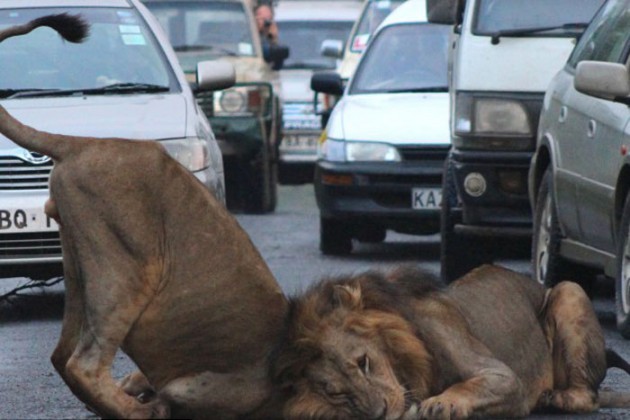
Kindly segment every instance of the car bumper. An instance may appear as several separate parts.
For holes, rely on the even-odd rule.
[[[488,152],[452,150],[450,156],[453,165],[456,188],[461,206],[462,223],[455,227],[456,231],[473,234],[506,235],[506,236],[531,234],[532,217],[528,194],[527,181],[532,152]],[[480,196],[474,196],[466,192],[464,185],[467,177],[473,173],[481,175],[486,183],[485,191]]]
[[[315,168],[315,188],[317,203],[322,217],[349,221],[353,223],[372,223],[388,229],[414,234],[436,233],[439,229],[439,203],[431,209],[413,209],[412,192],[414,188],[441,190],[443,160],[424,164],[411,162],[391,163],[342,163],[323,161],[317,161]]]

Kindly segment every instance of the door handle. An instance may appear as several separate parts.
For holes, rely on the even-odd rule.
[[[558,121],[563,124],[566,120],[568,111],[566,106],[562,106],[560,110]]]
[[[594,137],[596,133],[597,125],[596,121],[591,119],[590,121],[589,119],[587,130],[587,135],[589,138],[593,138]]]

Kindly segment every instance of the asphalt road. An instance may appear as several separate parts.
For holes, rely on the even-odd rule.
[[[318,214],[311,185],[280,188],[279,207],[275,213],[261,216],[237,215],[238,220],[251,237],[286,293],[291,294],[299,293],[321,277],[360,272],[370,269],[385,269],[402,264],[418,264],[437,274],[439,270],[439,245],[437,236],[417,237],[390,233],[383,244],[359,244],[351,257],[323,257],[318,250]],[[12,305],[0,304],[0,419],[87,418],[94,417],[71,393],[54,370],[49,359],[60,333],[63,304],[63,286],[62,284],[41,290],[34,290],[14,301]],[[630,360],[630,341],[623,340],[615,330],[611,283],[600,279],[600,290],[594,303],[606,335],[608,345]],[[611,368],[602,387],[618,391],[630,391],[630,376]],[[601,410],[596,414],[579,416],[586,419],[630,419],[630,410]],[[513,256],[497,263],[528,274],[529,264],[525,257]],[[133,365],[125,355],[119,353],[114,368],[114,377],[122,377],[133,369]],[[0,295],[17,285],[25,283],[25,279],[0,279]],[[568,419],[577,416],[556,415],[552,416],[535,416],[531,418]]]

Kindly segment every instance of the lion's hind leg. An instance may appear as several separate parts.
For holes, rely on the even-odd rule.
[[[606,357],[604,336],[589,298],[580,286],[571,282],[562,282],[550,290],[543,314],[546,334],[552,349],[554,386],[552,391],[542,396],[539,404],[541,408],[548,406],[567,412],[581,413],[595,411],[598,407],[597,390],[606,373]]]

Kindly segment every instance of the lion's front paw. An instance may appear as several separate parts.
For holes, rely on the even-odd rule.
[[[440,396],[432,397],[422,402],[419,411],[419,419],[436,420],[444,420],[467,419],[471,414],[471,410],[462,399],[454,399],[441,395]]]
[[[149,402],[138,406],[129,417],[135,419],[165,419],[170,418],[170,409],[169,405],[160,399],[156,398]]]

